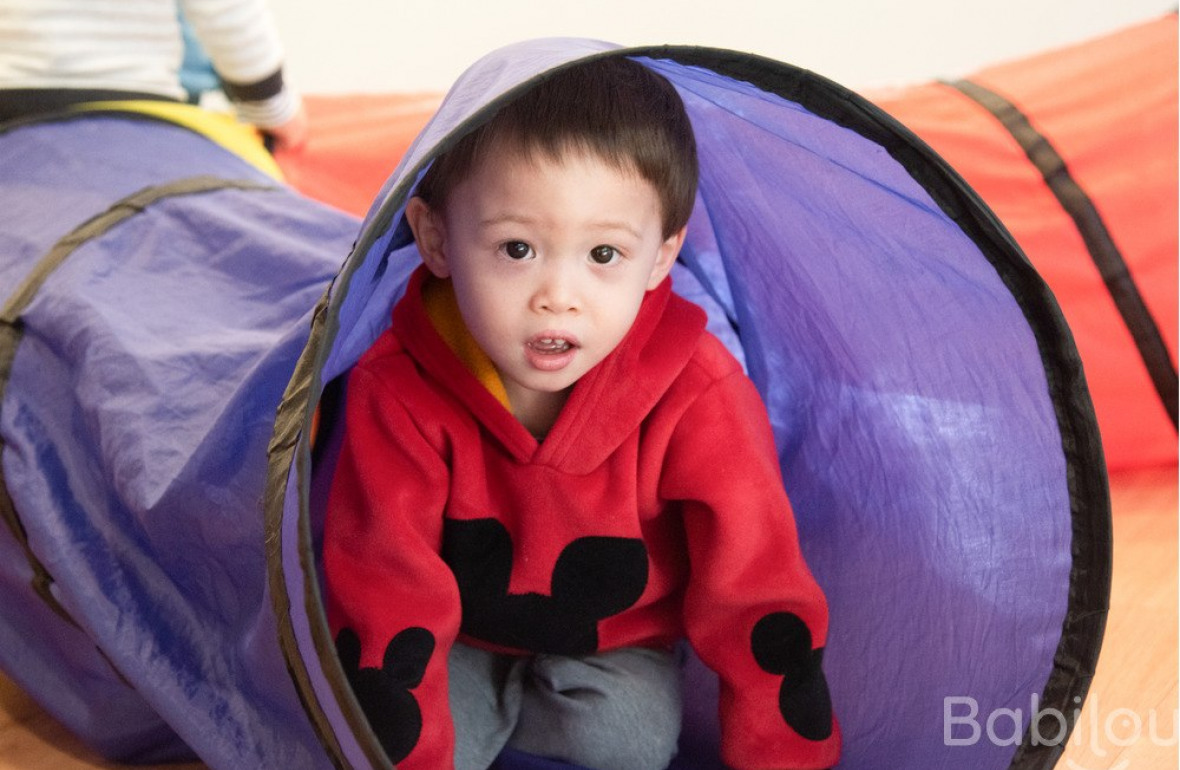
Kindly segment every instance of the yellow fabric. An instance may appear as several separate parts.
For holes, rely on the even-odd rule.
[[[436,330],[464,365],[505,408],[512,411],[506,390],[493,363],[472,336],[461,316],[451,281],[431,278],[423,285],[423,300],[428,317]]]
[[[162,119],[187,128],[203,135],[230,151],[273,178],[281,180],[283,176],[280,168],[264,146],[256,129],[240,122],[228,114],[214,112],[194,105],[176,102],[147,100],[122,100],[118,101],[90,102],[75,106],[74,110],[112,110],[138,113]]]

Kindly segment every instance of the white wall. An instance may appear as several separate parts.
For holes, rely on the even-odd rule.
[[[750,51],[808,68],[852,88],[873,88],[965,75],[987,65],[1075,42],[1167,13],[1177,5],[1171,0],[787,0],[269,0],[287,49],[288,73],[303,91],[324,93],[445,90],[462,70],[484,53],[505,44],[532,37],[555,36],[595,37],[625,45],[672,44],[706,45]]]

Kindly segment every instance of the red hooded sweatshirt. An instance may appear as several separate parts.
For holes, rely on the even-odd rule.
[[[393,312],[393,323],[356,365],[348,381],[344,444],[334,478],[323,540],[329,622],[357,698],[390,756],[403,770],[450,768],[453,737],[447,690],[447,656],[454,639],[499,652],[578,655],[629,646],[666,648],[685,635],[703,661],[719,675],[723,760],[735,768],[825,768],[837,762],[840,741],[820,663],[828,627],[827,606],[801,555],[765,409],[754,386],[722,344],[705,330],[704,311],[672,293],[669,279],[646,295],[633,327],[615,351],[577,382],[550,433],[539,442],[472,373],[432,323],[421,291],[429,275],[420,268]]]

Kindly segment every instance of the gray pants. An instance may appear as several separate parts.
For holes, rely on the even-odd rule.
[[[450,705],[456,732],[455,770],[486,770],[506,745],[532,754],[601,770],[664,770],[676,753],[681,717],[680,670],[671,653],[641,648],[629,648],[583,657],[541,655],[523,658],[494,654],[456,642],[449,657]]]

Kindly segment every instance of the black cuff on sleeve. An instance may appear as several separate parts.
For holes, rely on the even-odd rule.
[[[223,79],[223,88],[232,102],[260,102],[277,95],[282,92],[284,84],[282,71],[281,67],[272,74],[261,80],[248,84],[238,84]]]

